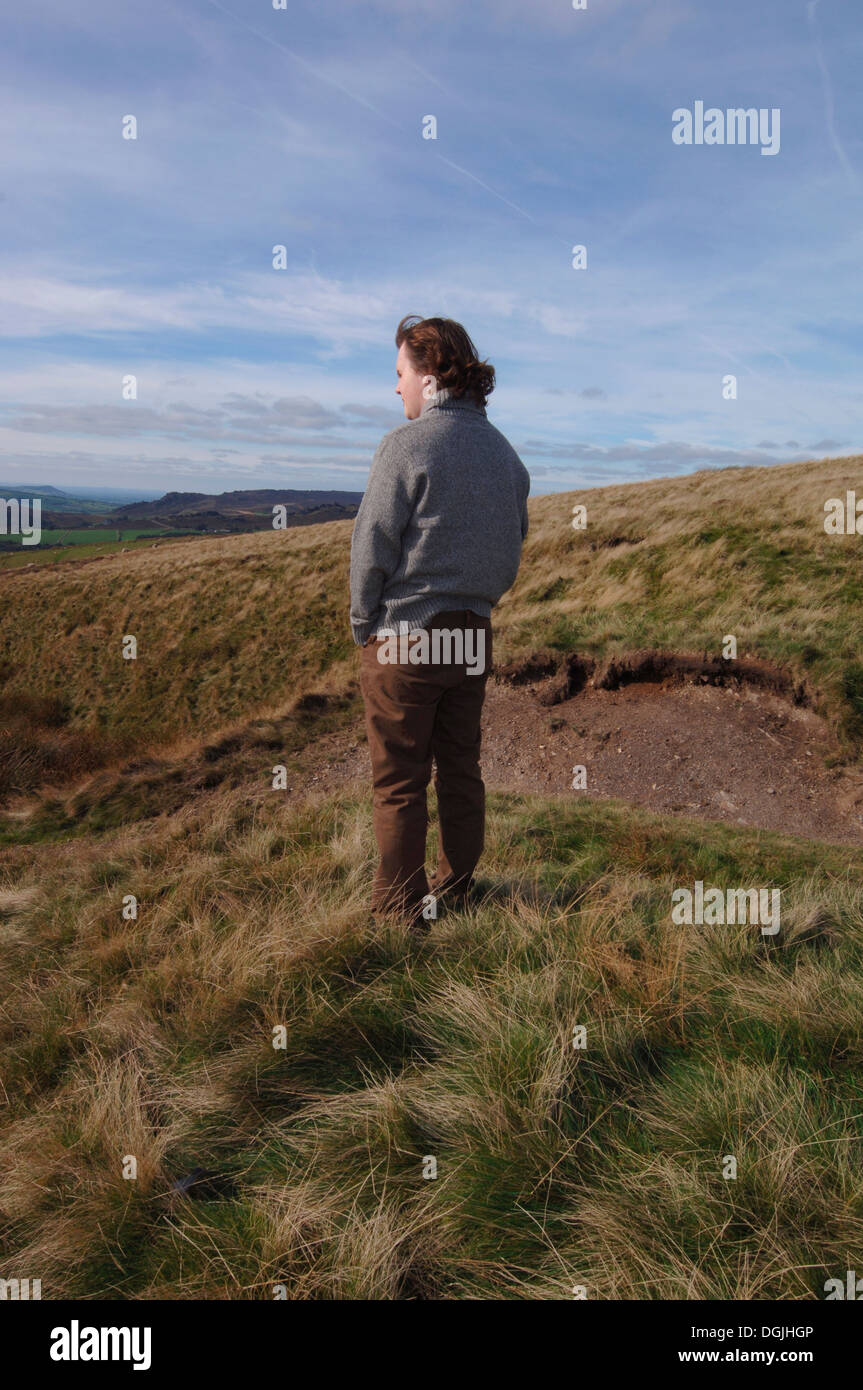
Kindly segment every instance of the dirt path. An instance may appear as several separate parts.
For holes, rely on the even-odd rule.
[[[654,810],[785,832],[837,843],[863,845],[863,772],[824,769],[823,756],[834,749],[834,741],[823,718],[759,683],[734,686],[703,684],[679,676],[638,681],[613,689],[595,688],[589,681],[579,692],[554,704],[545,703],[559,694],[560,677],[547,676],[516,685],[496,677],[489,681],[483,716],[482,774],[489,790],[619,798]],[[354,732],[322,737],[302,755],[303,778],[309,789],[329,791],[352,783],[371,785],[370,761],[361,723]],[[586,768],[586,790],[572,789],[574,766]]]

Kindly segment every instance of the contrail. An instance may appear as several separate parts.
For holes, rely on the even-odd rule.
[[[859,182],[857,174],[847,157],[836,131],[834,123],[834,101],[829,72],[824,58],[817,26],[815,13],[820,0],[808,0],[807,9],[808,20],[813,31],[816,52],[824,83],[827,123],[830,140],[855,192],[859,192]]]
[[[438,159],[477,183],[485,190],[525,217],[542,230],[544,230],[531,214],[496,191],[470,171],[463,168],[439,153],[435,152]]]
[[[304,67],[319,80],[338,90],[343,94],[363,106],[389,123],[399,129],[398,123],[366,99],[319,71],[310,63],[285,44],[236,15],[215,0],[206,0],[206,2],[246,29],[265,41],[285,52]]]
[[[465,100],[458,94],[453,92],[432,74],[427,71],[411,59],[407,58],[403,53],[400,56],[400,61],[407,66],[411,66],[425,78],[431,82],[452,99],[463,102]]]
[[[771,381],[756,370],[746,365],[745,361],[736,353],[725,345],[719,343],[702,332],[698,332],[696,336],[722,356],[726,357],[736,365],[740,364],[745,372],[757,381]],[[787,405],[786,409],[806,422],[815,432],[824,426],[816,421],[806,412],[797,406]]]
[[[344,95],[363,106],[400,131],[401,125],[373,104],[320,71],[285,44],[236,15],[216,0],[206,0],[207,3],[250,32],[286,53],[303,66],[315,77],[340,91]],[[477,176],[435,151],[436,157],[466,177],[470,178],[491,195],[530,221],[542,231],[547,231],[530,213],[498,192]]]

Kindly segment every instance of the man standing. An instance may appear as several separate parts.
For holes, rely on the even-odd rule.
[[[407,421],[386,434],[377,449],[353,531],[350,562],[351,624],[355,642],[362,647],[360,680],[373,773],[373,823],[380,859],[372,891],[372,915],[394,914],[415,927],[428,927],[421,910],[428,892],[457,904],[464,901],[484,845],[485,791],[479,767],[481,713],[492,656],[491,609],[515,581],[528,524],[529,473],[512,447],[486,416],[485,403],[496,382],[494,367],[479,360],[465,328],[450,319],[404,317],[396,333],[398,385]],[[430,886],[426,877],[427,788],[434,758],[440,839],[439,864]]]

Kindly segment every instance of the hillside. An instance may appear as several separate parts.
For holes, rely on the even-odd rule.
[[[4,1278],[42,1278],[43,1297],[272,1299],[276,1283],[293,1299],[570,1299],[579,1285],[590,1299],[823,1299],[825,1281],[853,1268],[863,1229],[863,809],[860,537],[824,534],[823,502],[854,487],[859,459],[720,473],[533,499],[520,579],[495,612],[495,671],[483,719],[483,766],[489,790],[481,906],[440,916],[422,943],[368,922],[375,854],[368,761],[347,600],[350,524],[185,543],[1,575],[3,783],[0,813],[0,1253]],[[751,923],[675,924],[671,894],[698,881],[725,889],[769,886],[781,892],[781,931],[766,937]],[[590,794],[570,789],[573,762],[590,766]],[[122,662],[120,638],[138,636],[138,661]],[[577,501],[589,507],[586,533],[569,525]],[[737,661],[720,658],[726,633],[738,638]],[[287,790],[272,790],[272,768],[287,765]],[[438,849],[431,791],[428,865]]]
[[[239,719],[279,717],[306,693],[356,701],[357,652],[349,627],[348,569],[352,522],[170,544],[133,553],[0,572],[0,742],[0,761],[7,769],[2,791],[27,790],[45,776],[76,775],[106,762],[188,738],[207,739]],[[601,663],[639,651],[702,661],[708,672],[719,664],[733,681],[760,661],[776,673],[766,677],[794,703],[820,715],[835,742],[834,760],[859,767],[863,729],[863,651],[860,640],[863,558],[859,537],[824,534],[824,501],[854,487],[861,461],[853,458],[768,468],[709,471],[683,478],[540,497],[529,502],[530,527],[518,580],[495,611],[495,664],[537,660],[576,688],[580,663]],[[569,522],[576,501],[589,506],[587,531],[575,532]],[[738,643],[736,663],[721,658],[723,637],[732,632]],[[122,637],[137,636],[138,659],[122,659]]]

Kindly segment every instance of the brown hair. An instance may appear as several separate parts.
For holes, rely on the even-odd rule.
[[[457,396],[466,396],[483,408],[495,385],[495,369],[490,363],[478,360],[476,348],[463,326],[452,319],[436,317],[423,319],[417,315],[407,315],[399,323],[395,339],[397,348],[405,342],[410,359],[419,372],[434,375],[438,390],[448,388]]]

